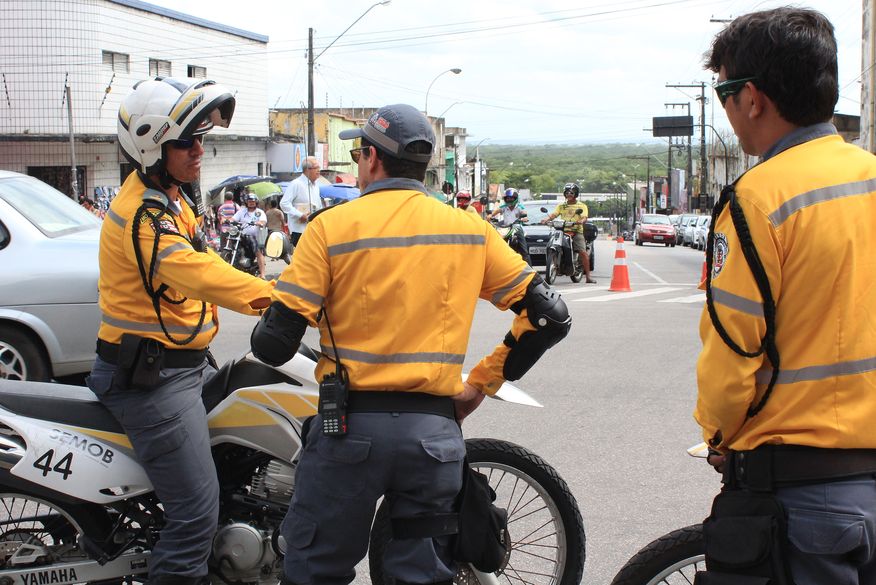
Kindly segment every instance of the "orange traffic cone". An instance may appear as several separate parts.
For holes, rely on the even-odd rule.
[[[707,263],[704,255],[704,259],[702,267],[701,276],[701,283],[705,283],[707,276]]]
[[[624,241],[622,237],[618,237],[614,263],[612,280],[608,290],[615,292],[628,292],[632,291],[630,284],[629,276],[626,259],[626,255],[624,247]]]

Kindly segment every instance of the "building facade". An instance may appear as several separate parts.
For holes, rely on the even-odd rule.
[[[230,129],[216,128],[205,141],[205,162],[201,184],[208,188],[231,174],[268,174],[266,151],[268,138],[266,49],[269,37],[208,21],[135,0],[4,0],[0,5],[0,33],[4,46],[0,60],[0,168],[38,177],[73,197],[74,190],[72,167],[76,167],[76,193],[91,196],[96,188],[120,186],[131,169],[118,146],[116,125],[119,105],[137,81],[156,76],[209,78],[234,90],[237,103]]]

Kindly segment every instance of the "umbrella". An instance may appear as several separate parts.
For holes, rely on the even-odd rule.
[[[267,176],[241,175],[235,175],[225,179],[210,189],[209,192],[212,195],[216,195],[223,189],[232,190],[257,183],[268,181],[269,182],[273,180],[273,177]]]
[[[354,186],[341,184],[327,184],[325,185],[320,185],[320,196],[326,199],[330,199],[334,201],[346,201],[360,197],[360,190]]]
[[[282,194],[283,192],[280,186],[272,182],[262,181],[264,182],[254,183],[248,186],[249,190],[261,199],[264,199],[273,195]]]

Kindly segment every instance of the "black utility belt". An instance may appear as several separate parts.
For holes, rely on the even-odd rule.
[[[347,413],[384,412],[399,412],[433,414],[455,420],[455,412],[452,398],[448,396],[441,396],[418,392],[384,391],[361,391],[351,390],[348,396]]]
[[[725,464],[723,482],[729,486],[768,491],[777,486],[813,483],[829,480],[876,473],[876,449],[837,449],[792,445],[764,445],[749,451],[731,451]]]
[[[207,349],[190,350],[182,349],[174,349],[168,348],[156,341],[155,343],[161,346],[161,367],[168,368],[193,368],[201,365],[206,357],[207,353]],[[96,346],[97,355],[103,360],[108,363],[118,366],[120,360],[121,344],[110,343],[98,338]]]

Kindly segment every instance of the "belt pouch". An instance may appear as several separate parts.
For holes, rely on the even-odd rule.
[[[118,367],[124,378],[128,381],[127,386],[135,390],[148,390],[153,388],[158,384],[163,358],[164,348],[161,343],[153,339],[144,338],[131,334],[123,334],[120,342]]]
[[[711,515],[705,521],[703,526],[706,556],[706,571],[697,572],[695,585],[793,585],[787,560],[788,554],[787,522],[783,506],[771,493],[751,492],[744,490],[726,489],[714,498]]]

